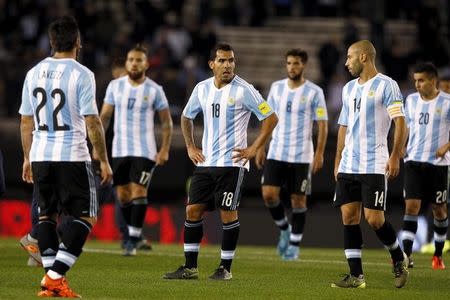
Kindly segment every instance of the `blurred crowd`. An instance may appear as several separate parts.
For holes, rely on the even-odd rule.
[[[409,67],[418,60],[431,60],[441,69],[449,65],[450,57],[448,45],[449,35],[448,0],[419,0],[373,1],[351,0],[200,0],[96,0],[0,0],[0,64],[3,70],[0,74],[0,117],[17,117],[23,80],[27,70],[38,61],[51,53],[47,35],[47,25],[58,16],[72,14],[78,19],[82,37],[82,49],[79,60],[96,73],[98,98],[102,99],[106,86],[111,78],[111,63],[125,56],[126,50],[138,43],[144,44],[149,50],[149,60],[150,66],[148,76],[163,86],[172,106],[172,113],[178,115],[196,82],[210,76],[207,61],[210,50],[218,40],[217,32],[223,26],[264,26],[268,19],[287,16],[295,17],[312,16],[350,18],[354,17],[367,18],[371,27],[371,37],[380,53],[385,73],[401,83],[408,81]],[[332,84],[340,74],[337,66],[344,60],[346,46],[359,38],[357,28],[348,21],[343,41],[332,38],[319,49],[318,55],[322,77],[320,83],[328,93],[339,92],[339,87]],[[402,47],[394,37],[387,38],[382,25],[386,19],[399,19],[417,22],[417,44],[410,47]]]

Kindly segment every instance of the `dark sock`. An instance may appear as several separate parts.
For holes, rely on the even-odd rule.
[[[127,225],[130,225],[131,221],[131,214],[133,203],[134,202],[130,202],[125,204],[120,204],[120,206],[122,213],[124,219]]]
[[[404,215],[403,222],[402,238],[403,240],[403,249],[405,253],[408,257],[411,255],[412,251],[413,244],[417,230],[417,224],[418,216],[412,215]]]
[[[303,236],[303,232],[304,228],[306,214],[307,208],[293,208],[292,211],[292,229],[290,237],[290,244],[295,246],[299,246]]]
[[[282,205],[281,201],[278,201],[277,203],[273,205],[267,206],[273,219],[275,223],[279,228],[281,230],[287,230],[289,225],[289,224],[286,217],[283,205]]]
[[[231,268],[232,261],[234,257],[240,230],[240,225],[239,220],[237,220],[227,223],[223,223],[223,234],[221,252],[221,260],[220,265],[224,267],[224,268],[230,272]]]
[[[347,259],[350,270],[350,274],[356,277],[363,274],[362,265],[361,255],[362,243],[362,234],[361,229],[359,224],[355,225],[344,225],[344,243],[345,255]]]
[[[58,251],[58,243],[59,245],[58,237],[56,231],[56,223],[52,220],[41,220],[36,226],[37,235],[38,239],[38,243],[41,255],[43,266],[46,272],[53,266],[57,251]]]
[[[59,246],[55,261],[51,270],[63,276],[71,268],[78,258],[82,252],[82,248],[92,227],[90,223],[84,220],[80,219],[74,219],[68,227],[67,231],[63,235],[62,241]]]
[[[391,257],[394,263],[401,261],[403,261],[404,257],[403,256],[403,252],[401,249],[397,240],[396,233],[394,229],[390,223],[386,221],[385,222],[378,230],[375,230],[375,232],[380,241],[382,242],[389,251],[391,255]]]
[[[434,219],[434,233],[435,247],[435,251],[434,256],[438,256],[441,257],[442,255],[443,249],[447,236],[448,222],[448,218],[441,220]]]
[[[192,221],[186,220],[184,228],[184,245],[185,263],[185,267],[190,268],[197,268],[197,262],[199,249],[202,237],[203,237],[203,220],[196,221]]]
[[[133,205],[131,207],[131,214],[129,232],[129,237],[132,242],[137,243],[141,238],[142,230],[145,218],[147,206],[148,203],[147,198],[136,198],[132,200]]]

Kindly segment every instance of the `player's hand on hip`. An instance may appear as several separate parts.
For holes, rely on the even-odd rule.
[[[168,161],[169,157],[169,152],[164,150],[160,150],[157,154],[155,160],[156,165],[163,165]]]
[[[195,165],[205,162],[205,158],[202,152],[202,150],[194,146],[189,146],[188,148],[187,146],[188,155],[191,160]]]
[[[257,150],[255,158],[255,162],[256,166],[258,169],[262,169],[264,165],[266,158],[266,152],[264,148],[262,146],[261,148]]]
[[[255,147],[250,146],[250,147],[244,149],[240,149],[236,148],[232,150],[232,158],[233,162],[237,163],[238,162],[242,162],[243,166],[245,164],[251,159],[256,156],[257,149],[253,148]]]
[[[438,150],[436,152],[436,157],[441,158],[443,158],[445,155],[449,150],[448,144],[446,144],[438,148]]]
[[[386,165],[385,171],[385,175],[386,175],[388,180],[390,180],[398,176],[400,169],[400,162],[399,158],[395,156],[391,156],[388,161]]]
[[[323,155],[317,154],[315,154],[313,161],[312,170],[312,174],[313,174],[317,173],[321,168],[322,170],[323,165],[323,161],[324,161]]]
[[[100,162],[101,178],[102,178],[101,185],[103,185],[111,182],[113,177],[113,173],[111,167],[107,161],[105,162],[100,161],[102,162]]]
[[[29,160],[25,160],[23,164],[22,177],[23,180],[28,183],[32,184],[33,182],[33,176],[32,171],[31,164]]]

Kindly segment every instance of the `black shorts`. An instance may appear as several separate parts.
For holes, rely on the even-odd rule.
[[[150,183],[153,173],[155,166],[155,162],[149,159],[142,157],[120,157],[118,158],[113,158],[113,177],[114,185],[123,185],[131,183],[135,183],[143,186],[148,187]]]
[[[310,183],[310,164],[300,163],[292,163],[280,161],[270,159],[266,161],[264,167],[263,176],[261,180],[261,184],[264,185],[276,186],[280,187],[284,185],[286,186],[286,189],[289,194],[294,194],[303,195],[307,194]]]
[[[35,188],[35,195],[39,204],[40,216],[50,216],[56,213],[63,213],[77,218],[82,217],[97,217],[98,207],[97,193],[94,174],[91,162],[32,162],[33,177]]]
[[[365,208],[386,211],[386,180],[384,175],[380,174],[355,174],[339,173],[337,177],[336,189],[334,201],[334,206],[339,206],[353,202],[362,202]]]
[[[429,201],[432,203],[441,204],[447,202],[447,188],[448,166],[438,166],[427,163],[419,162],[409,161],[405,163],[405,178],[404,182],[405,192],[405,199],[417,199]]]
[[[189,191],[188,205],[193,204],[206,204],[208,210],[213,210],[218,207],[223,210],[237,210],[239,206],[246,171],[244,168],[234,167],[195,167],[191,181]]]

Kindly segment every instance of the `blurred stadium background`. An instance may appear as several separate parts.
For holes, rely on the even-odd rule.
[[[21,181],[22,154],[20,140],[18,107],[20,103],[23,80],[28,69],[50,53],[46,29],[48,24],[58,16],[73,14],[80,24],[83,46],[79,60],[96,74],[98,106],[101,106],[106,87],[111,78],[110,66],[113,61],[125,57],[127,49],[139,42],[145,44],[150,51],[148,76],[163,86],[169,100],[175,125],[175,130],[169,164],[155,172],[150,191],[150,208],[146,220],[146,235],[163,243],[180,242],[183,218],[186,182],[192,171],[193,167],[186,154],[179,126],[180,113],[195,84],[210,75],[207,65],[207,55],[217,41],[229,42],[234,48],[237,59],[236,73],[255,85],[266,97],[271,82],[285,77],[284,54],[289,48],[298,47],[307,50],[310,57],[305,77],[321,85],[324,90],[330,117],[329,126],[330,130],[324,168],[313,180],[304,244],[308,246],[341,246],[340,215],[331,206],[334,189],[332,174],[336,137],[336,123],[341,104],[341,89],[350,76],[344,66],[346,47],[361,38],[371,39],[377,50],[377,68],[397,80],[405,96],[414,90],[411,78],[410,67],[419,61],[433,61],[443,74],[450,77],[449,26],[449,0],[382,0],[374,1],[352,0],[167,0],[110,0],[89,1],[85,0],[0,0],[0,149],[3,153],[7,189],[0,202],[0,236],[19,236],[28,231],[30,225],[29,210],[32,188]],[[259,190],[260,172],[252,166],[241,206],[242,244],[268,244],[275,240],[276,230],[263,206]],[[114,239],[119,236],[114,226],[112,203],[105,203],[93,237],[101,239]],[[388,210],[392,221],[399,228],[402,206],[402,181],[401,176],[389,185],[390,206]],[[217,242],[218,226],[207,233],[208,242]],[[250,139],[257,134],[257,121],[251,120]],[[380,246],[371,233],[365,245]],[[323,233],[324,226],[337,229],[332,235]],[[201,119],[197,123],[197,137],[201,137]],[[218,222],[217,218],[210,218],[212,222]]]

